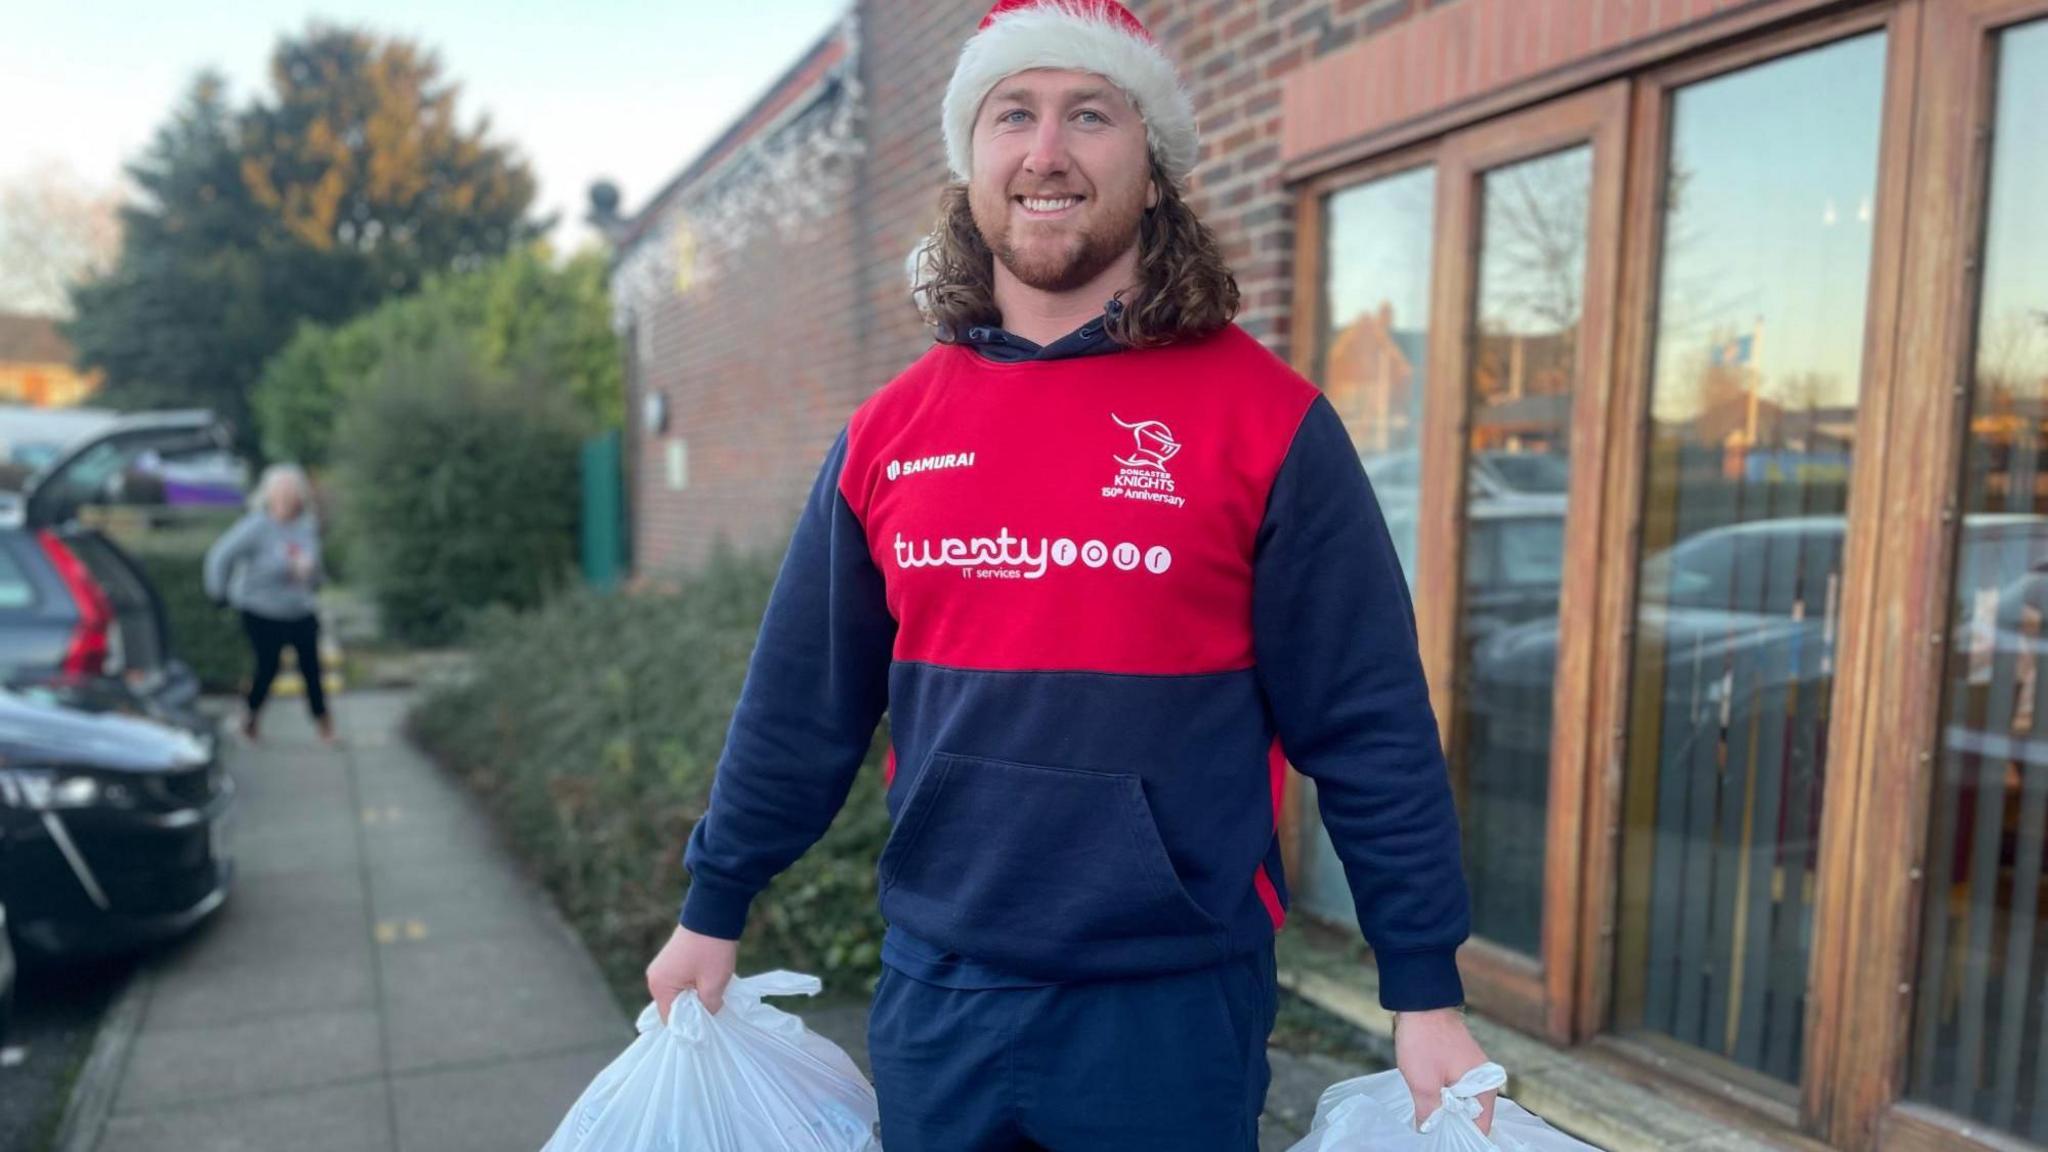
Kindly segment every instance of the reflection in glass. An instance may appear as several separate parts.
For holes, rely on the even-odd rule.
[[[1661,1033],[1788,1081],[1799,1075],[1835,636],[1874,212],[1885,46],[1882,33],[1846,40],[1705,81],[1674,94],[1667,165],[1624,799],[1616,1005],[1619,1026]]]
[[[1420,446],[1428,333],[1436,170],[1425,166],[1334,192],[1323,204],[1326,245],[1323,324],[1317,343],[1317,381],[1350,432],[1383,511],[1412,594],[1416,540],[1415,510],[1421,475]],[[1355,909],[1342,867],[1319,820],[1313,781],[1302,781],[1301,812],[1314,831],[1312,848],[1307,852],[1297,899],[1308,912],[1333,922],[1356,924]]]
[[[1591,148],[1584,146],[1486,172],[1480,187],[1482,213],[1468,385],[1472,406],[1463,547],[1463,596],[1459,619],[1461,688],[1454,696],[1452,771],[1459,795],[1475,935],[1531,956],[1540,954],[1552,710],[1569,464],[1570,411],[1578,369],[1578,345],[1591,182]]]
[[[1999,72],[1963,501],[1965,517],[1948,634],[1952,639],[1927,843],[1920,961],[1908,1092],[1911,1096],[2035,1140],[2048,1138],[2048,882],[2044,882],[2044,838],[2048,838],[2048,738],[2035,730],[2045,723],[2044,622],[2048,616],[2048,352],[2048,221],[2038,209],[2048,178],[2048,130],[2038,113],[2048,106],[2048,21],[2011,30],[2000,36]]]
[[[1394,535],[1395,546],[1412,591],[1416,540],[1413,513],[1422,473],[1419,453],[1426,372],[1435,170],[1426,166],[1336,192],[1327,199],[1326,325],[1319,342],[1318,382],[1351,434]]]

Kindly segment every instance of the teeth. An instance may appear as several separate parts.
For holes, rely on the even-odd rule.
[[[1023,202],[1027,208],[1035,212],[1043,213],[1060,211],[1073,205],[1078,202],[1077,198],[1049,199],[1039,199],[1025,198]]]

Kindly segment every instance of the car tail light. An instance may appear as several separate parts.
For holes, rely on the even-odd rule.
[[[101,675],[109,655],[113,612],[109,599],[76,555],[55,532],[46,529],[39,534],[41,544],[78,608],[80,619],[63,659],[62,670],[66,675]]]

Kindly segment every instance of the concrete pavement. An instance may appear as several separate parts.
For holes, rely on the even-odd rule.
[[[504,850],[474,802],[396,734],[406,701],[400,694],[349,694],[334,704],[344,743],[334,750],[318,743],[298,701],[280,700],[265,710],[263,741],[226,751],[242,798],[230,835],[239,873],[233,896],[196,934],[152,956],[113,1013],[74,1096],[71,1129],[59,1152],[492,1152],[539,1148],[585,1085],[635,1034],[582,944]]]

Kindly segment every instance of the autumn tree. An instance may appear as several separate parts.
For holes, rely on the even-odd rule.
[[[509,145],[494,138],[484,117],[466,126],[458,110],[459,87],[444,77],[438,57],[409,41],[316,23],[303,35],[283,38],[272,55],[269,89],[238,111],[230,108],[219,77],[201,76],[129,172],[143,194],[123,210],[124,243],[114,271],[75,293],[77,317],[68,330],[83,364],[105,372],[103,397],[133,407],[206,406],[235,423],[245,447],[256,447],[249,395],[265,363],[305,323],[336,324],[421,283],[430,274],[476,267],[535,236],[540,226],[527,218],[536,188],[530,169]]]
[[[488,116],[465,128],[457,110],[458,86],[444,79],[439,57],[406,40],[380,39],[365,32],[316,26],[305,37],[280,43],[271,60],[272,97],[252,107],[243,120],[241,174],[255,201],[274,216],[292,241],[328,256],[364,296],[357,308],[387,294],[413,290],[430,271],[472,269],[534,234],[524,220],[535,193],[534,177],[509,146],[491,139]]]

